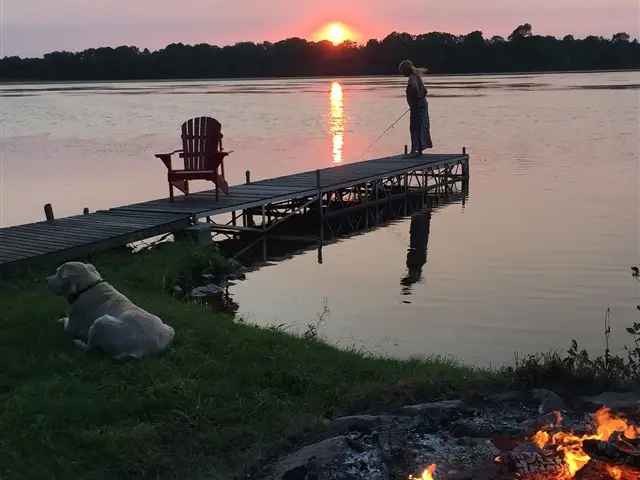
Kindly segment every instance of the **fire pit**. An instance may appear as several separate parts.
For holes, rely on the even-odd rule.
[[[624,417],[613,413],[609,407],[601,407],[590,418],[583,422],[574,422],[573,427],[567,428],[562,424],[564,419],[560,411],[555,411],[546,419],[554,421],[543,426],[530,437],[519,441],[513,438],[513,446],[506,445],[506,449],[493,460],[499,467],[487,478],[530,480],[612,479],[617,480],[640,480],[640,429]],[[419,476],[409,476],[409,480],[436,480],[449,478],[445,468],[441,475],[434,475],[437,465],[432,465]],[[458,478],[454,470],[453,477]],[[501,444],[493,440],[493,444]]]
[[[276,480],[395,480],[640,480],[640,400],[620,408],[599,407],[582,399],[571,399],[571,408],[553,392],[539,390],[535,392],[512,392],[469,402],[457,400],[413,405],[382,415],[363,415],[338,418],[329,423],[322,440],[311,444],[271,465],[267,477]]]

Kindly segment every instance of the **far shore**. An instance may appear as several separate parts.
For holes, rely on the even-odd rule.
[[[394,77],[394,75],[379,74],[377,75],[351,75],[295,76],[249,77],[244,76],[236,77],[169,78],[125,79],[110,80],[106,79],[64,80],[6,80],[0,79],[0,85],[9,85],[73,84],[96,83],[124,83],[175,82],[220,81],[250,81],[273,80],[287,80],[310,79],[325,80],[364,78],[383,78]],[[457,73],[447,73],[427,74],[427,78],[448,77],[502,76],[500,77],[535,75],[580,74],[617,73],[640,72],[640,68],[629,68],[631,69],[575,70],[543,70],[539,71],[499,72]]]

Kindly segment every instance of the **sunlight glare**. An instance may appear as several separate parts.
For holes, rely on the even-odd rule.
[[[343,159],[344,133],[345,128],[344,119],[343,90],[339,82],[334,81],[331,85],[330,100],[329,129],[332,136],[333,152],[333,161],[336,165],[342,163]]]

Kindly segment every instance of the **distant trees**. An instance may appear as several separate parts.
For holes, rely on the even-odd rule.
[[[525,23],[514,29],[507,39],[496,35],[486,40],[481,31],[475,31],[462,36],[437,31],[418,35],[394,31],[381,40],[372,39],[362,46],[349,41],[337,46],[327,41],[311,42],[301,38],[292,38],[273,43],[244,42],[222,47],[206,44],[189,45],[174,43],[154,52],[129,46],[95,48],[77,52],[50,52],[39,58],[6,57],[0,60],[0,80],[91,80],[256,77],[272,76],[394,74],[401,59],[409,58],[435,73],[467,73],[640,68],[640,45],[625,32],[617,32],[610,40],[594,35],[579,40],[568,34],[560,40],[554,37],[534,35],[531,24]]]
[[[625,32],[620,32],[615,34],[614,34],[612,38],[613,43],[624,42],[629,42],[630,38],[629,34]]]
[[[519,26],[510,34],[507,40],[512,41],[524,38],[531,37],[532,35],[532,26],[528,23]]]

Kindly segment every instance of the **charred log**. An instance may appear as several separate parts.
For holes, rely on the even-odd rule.
[[[562,480],[567,478],[568,471],[561,455],[555,451],[544,451],[539,449],[532,445],[526,444],[517,447],[507,455],[495,461],[503,461],[516,476],[516,478],[520,478],[528,480]]]
[[[640,468],[640,439],[628,439],[620,432],[614,432],[608,441],[590,440],[583,441],[583,449],[594,459],[619,465],[625,465]]]

